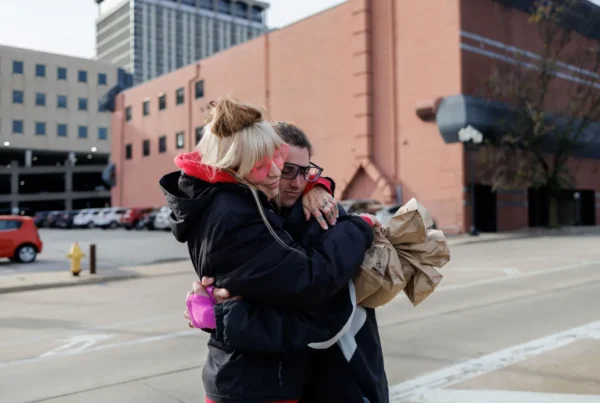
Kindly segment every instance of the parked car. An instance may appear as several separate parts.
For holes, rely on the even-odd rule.
[[[66,211],[59,215],[55,222],[55,227],[58,228],[69,229],[73,228],[74,224],[74,218],[78,215],[79,211],[77,210],[73,210],[75,211]]]
[[[9,258],[11,261],[21,263],[30,263],[35,261],[38,254],[42,252],[43,244],[39,236],[38,229],[33,218],[25,216],[0,216],[0,258]]]
[[[104,229],[115,229],[121,226],[121,217],[126,213],[126,208],[112,207],[103,209],[94,217],[94,226]]]
[[[138,222],[144,215],[152,211],[152,208],[129,208],[126,212],[121,218],[121,224],[125,229],[130,230],[136,227]]]
[[[378,211],[383,207],[382,203],[376,200],[372,199],[350,199],[340,201],[340,203],[344,208],[348,214],[361,214],[365,213],[370,214],[374,214]]]
[[[154,225],[155,219],[157,215],[159,210],[153,209],[153,210],[143,215],[142,216],[138,222],[136,226],[136,229],[140,230],[145,229],[149,230],[153,230],[155,229]]]
[[[51,213],[48,211],[40,211],[42,212],[37,212],[34,217],[34,221],[35,225],[39,228],[42,228],[46,226],[46,220],[47,216]]]
[[[155,218],[154,225],[155,229],[167,231],[170,230],[169,217],[171,213],[171,209],[167,206],[163,206],[159,211],[156,216]]]
[[[96,209],[83,209],[74,217],[73,222],[73,227],[78,228],[94,228],[94,219],[96,215],[100,212],[100,209]]]
[[[45,227],[50,228],[56,228],[56,222],[58,218],[63,212],[61,211],[52,211],[46,216],[45,223]]]

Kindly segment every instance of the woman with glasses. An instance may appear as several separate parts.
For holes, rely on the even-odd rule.
[[[373,238],[372,219],[353,216],[341,217],[334,227],[315,236],[302,248],[286,231],[284,219],[277,213],[272,201],[278,199],[281,174],[289,149],[257,107],[228,99],[222,99],[214,104],[196,153],[179,155],[175,162],[181,171],[167,175],[159,181],[172,211],[171,226],[176,240],[187,243],[192,262],[199,277],[215,277],[216,285],[260,307],[267,304],[282,310],[296,310],[320,306],[345,287],[356,273]],[[302,394],[310,356],[306,354],[264,354],[237,350],[221,339],[213,318],[198,318],[197,326],[213,329],[208,344],[208,355],[203,370],[203,380],[208,402],[223,403],[252,402],[297,402]],[[212,296],[189,297],[188,304],[213,304]],[[315,347],[331,345],[331,340],[315,339]],[[272,323],[271,332],[280,332],[281,323]],[[300,170],[304,174],[312,170]]]

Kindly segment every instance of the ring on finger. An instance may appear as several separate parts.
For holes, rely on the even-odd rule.
[[[316,219],[319,221],[323,221],[324,220],[323,216],[320,216]]]

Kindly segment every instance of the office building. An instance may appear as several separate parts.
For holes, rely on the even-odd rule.
[[[112,154],[116,169],[116,184],[112,189],[112,203],[126,206],[165,203],[164,196],[157,184],[163,174],[177,170],[172,160],[176,154],[195,149],[210,102],[225,94],[266,107],[273,119],[294,122],[306,132],[315,148],[314,162],[336,181],[336,197],[341,200],[373,198],[385,203],[406,203],[413,196],[427,207],[438,227],[448,233],[468,232],[472,218],[471,186],[474,182],[476,228],[485,231],[505,231],[543,224],[535,205],[543,195],[530,188],[496,191],[478,178],[473,161],[477,155],[459,141],[459,131],[470,126],[487,136],[493,135],[508,105],[481,100],[479,88],[497,63],[532,62],[543,51],[534,25],[528,22],[531,0],[455,0],[433,1],[383,0],[348,0],[340,5],[123,92],[117,98],[113,122],[115,129]],[[590,136],[569,161],[574,183],[560,206],[566,224],[573,223],[576,210],[583,225],[600,225],[600,136]],[[565,83],[593,73],[567,64],[557,67]],[[600,7],[588,3],[585,13],[600,15]],[[600,133],[600,125],[594,123],[589,129]],[[561,98],[566,93],[559,90],[551,96]],[[580,194],[579,205],[575,205],[575,195]]]
[[[31,210],[66,209],[96,205],[103,205],[109,202],[109,194],[103,183],[101,174],[108,164],[111,138],[111,115],[103,101],[105,95],[116,88],[131,86],[131,77],[123,70],[103,62],[4,46],[0,46],[0,210],[4,212],[14,209],[20,211]]]
[[[99,16],[96,22],[96,45],[97,59],[107,61],[132,73],[136,84],[162,75],[240,43],[261,35],[266,31],[265,14],[269,4],[253,0],[96,0],[99,6]]]

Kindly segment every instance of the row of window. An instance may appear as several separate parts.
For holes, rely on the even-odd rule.
[[[24,104],[25,99],[24,92],[19,90],[13,90],[12,99],[13,104]],[[68,99],[66,95],[57,95],[56,103],[56,107],[60,109],[68,109]],[[35,106],[47,106],[46,94],[44,93],[35,93]],[[78,98],[78,110],[83,111],[88,111],[88,98]],[[105,110],[99,102],[98,111],[101,112],[105,112]]]
[[[195,83],[195,99],[199,99],[204,97],[204,80],[200,80]],[[183,87],[179,87],[181,88],[176,89],[175,94],[176,105],[180,105],[184,104],[185,100],[185,92]],[[167,103],[166,94],[162,93],[158,95],[158,110],[163,110],[167,108]],[[143,100],[142,109],[142,115],[147,117],[150,113],[150,99]],[[127,106],[125,109],[125,117],[128,122],[132,119],[132,106]]]
[[[185,148],[185,132],[177,132],[175,135],[175,148],[178,150]],[[163,153],[167,152],[167,136],[165,135],[158,138],[158,153]],[[142,143],[142,156],[150,156],[151,152],[151,143],[149,139],[145,139]],[[130,143],[125,146],[125,159],[129,160],[133,158],[133,145]],[[203,126],[201,126],[196,128],[195,136],[196,144],[202,139]]]
[[[44,64],[35,64],[35,77],[45,78],[47,75],[47,66]],[[13,68],[12,70],[13,74],[24,74],[25,65],[23,61],[13,61]],[[57,67],[56,74],[56,80],[67,80],[68,72],[67,67]],[[84,83],[88,83],[88,72],[84,70],[78,70],[77,72],[78,82]],[[104,73],[98,73],[97,80],[97,85],[107,85],[107,75]]]
[[[24,134],[24,120],[12,120],[12,134]],[[47,135],[47,126],[46,122],[35,122],[34,130],[35,135]],[[68,125],[60,123],[56,125],[56,133],[57,137],[68,137]],[[81,139],[88,139],[88,127],[79,125],[77,129],[77,137]],[[97,136],[98,140],[108,140],[108,129],[104,127],[99,127],[97,131]]]

